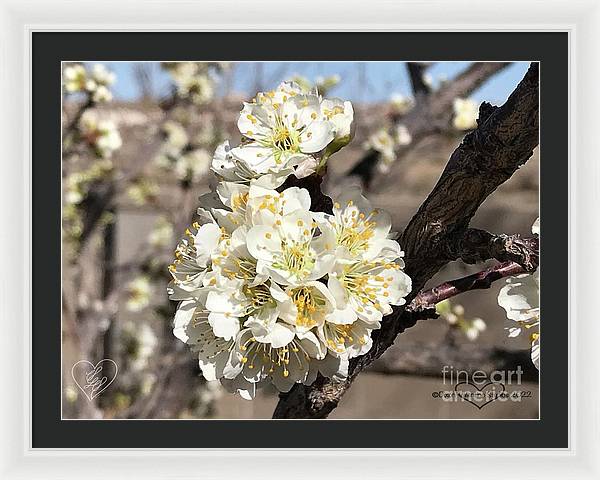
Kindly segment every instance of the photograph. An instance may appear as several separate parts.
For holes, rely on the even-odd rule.
[[[540,416],[541,328],[540,319],[540,157],[550,152],[540,150],[540,61],[496,61],[474,58],[470,61],[223,61],[127,61],[72,58],[61,62],[61,385],[60,416],[62,420],[255,420],[264,419],[397,420],[538,420]]]

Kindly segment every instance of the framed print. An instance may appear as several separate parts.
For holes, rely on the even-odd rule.
[[[28,161],[6,171],[26,182],[7,184],[23,229],[21,250],[27,254],[11,284],[7,305],[25,347],[15,362],[15,345],[6,344],[7,380],[25,388],[23,451],[7,462],[15,472],[60,474],[67,457],[79,474],[88,462],[107,461],[93,476],[123,476],[128,466],[151,460],[139,469],[143,475],[192,476],[201,464],[210,478],[240,475],[246,461],[273,462],[274,470],[259,475],[302,475],[293,465],[308,460],[327,475],[369,477],[365,466],[377,461],[383,478],[396,477],[401,467],[412,475],[437,476],[460,470],[467,456],[474,461],[466,470],[473,476],[498,455],[531,477],[577,472],[583,478],[597,478],[598,471],[584,454],[598,443],[598,432],[581,415],[598,413],[589,395],[580,393],[590,382],[594,326],[582,319],[580,297],[591,288],[584,277],[596,260],[583,253],[593,246],[595,224],[585,210],[595,203],[593,177],[579,169],[597,170],[573,151],[579,138],[574,115],[591,109],[579,97],[592,84],[573,66],[589,52],[574,40],[584,13],[598,10],[580,3],[573,24],[539,28],[360,28],[348,20],[334,28],[247,28],[240,24],[195,28],[58,28],[26,27],[26,59],[13,52],[8,58],[27,67],[29,88],[7,79],[8,107],[23,96],[28,114],[24,116]],[[220,10],[209,1],[204,11],[212,19]],[[592,136],[584,136],[578,153],[592,147]],[[400,12],[379,3],[370,12]],[[17,126],[9,122],[6,129],[15,144]],[[524,15],[533,18],[534,6],[524,1]],[[421,461],[436,456],[444,467]],[[577,128],[590,130],[582,115]],[[27,158],[17,145],[14,158]],[[136,2],[114,6],[128,11]],[[15,251],[9,236],[4,251]]]
[[[438,428],[499,429],[508,421],[525,446],[567,447],[566,384],[567,375],[545,380],[541,357],[541,209],[539,201],[547,198],[554,218],[566,220],[564,164],[556,160],[544,172],[540,160],[547,127],[549,155],[565,156],[565,116],[554,112],[567,85],[567,35],[558,33],[536,34],[301,33],[73,34],[33,34],[34,73],[50,61],[52,51],[76,44],[78,52],[61,59],[57,80],[62,81],[62,370],[59,419],[39,436],[40,446],[63,429],[91,429],[108,419],[123,443],[141,420],[178,429],[201,427],[208,435],[184,446],[208,447],[228,428],[271,431],[255,446],[276,447],[281,433],[297,431],[293,446],[304,447],[301,434],[314,428],[311,423],[269,420],[326,419],[319,428],[329,431],[373,430]],[[185,45],[214,44],[210,58],[183,61],[191,52],[164,53],[161,62],[142,57],[97,59],[80,50],[86,44],[155,46],[153,56],[177,39]],[[466,55],[460,63],[419,51],[419,61],[400,56],[389,45],[418,43],[426,47],[432,39]],[[367,62],[351,61],[335,47],[321,48],[320,58],[305,58],[309,45],[355,45],[367,40],[380,46],[379,56]],[[568,365],[565,330],[548,336],[561,341],[547,357],[554,373]],[[263,57],[250,62],[233,44],[264,43]],[[34,352],[50,347],[52,322],[43,322],[38,346],[34,314]],[[457,441],[462,446],[502,446],[501,436]],[[34,417],[50,421],[51,402],[34,399]],[[504,62],[510,43],[531,47]],[[462,45],[476,45],[488,53],[483,62]],[[555,194],[545,198],[538,187],[544,177]],[[567,263],[552,261],[548,275],[557,276]],[[278,45],[304,45],[294,53],[288,48],[283,62]],[[377,446],[409,446],[383,436]],[[50,170],[40,170],[40,184],[49,189]],[[153,447],[167,447],[162,436],[145,440]],[[52,378],[45,361],[34,374]],[[82,442],[105,447],[95,434]],[[546,108],[541,83],[554,101]],[[37,122],[48,116],[34,113],[34,136]],[[358,447],[348,435],[342,446]],[[549,253],[557,231],[544,246]],[[490,50],[502,44],[501,58]],[[553,323],[548,330],[568,325]],[[521,198],[516,210],[512,198]]]

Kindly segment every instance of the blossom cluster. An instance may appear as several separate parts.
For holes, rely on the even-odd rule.
[[[523,332],[528,334],[528,339],[531,345],[531,358],[535,366],[539,369],[540,353],[540,267],[534,273],[515,276],[507,279],[498,296],[498,303],[506,312],[510,325],[507,329],[509,338],[519,337]],[[532,233],[539,236],[539,217],[532,226]]]
[[[209,102],[213,97],[215,93],[215,81],[214,76],[216,71],[227,68],[227,64],[223,63],[181,62],[164,62],[163,66],[170,74],[175,83],[178,95],[183,98],[189,98],[195,104],[203,105]]]
[[[119,150],[122,146],[122,139],[117,126],[114,121],[105,119],[98,119],[94,112],[87,111],[82,117],[79,124],[79,133],[82,140],[85,141],[98,157],[103,158],[111,158],[115,151]]]
[[[257,387],[271,383],[281,392],[288,391],[296,383],[311,384],[318,373],[336,380],[347,376],[348,359],[368,352],[372,344],[370,333],[380,327],[384,316],[390,314],[394,305],[402,305],[411,289],[411,280],[403,271],[403,252],[391,233],[391,220],[388,214],[375,208],[354,188],[335,201],[331,214],[312,210],[312,201],[307,189],[281,186],[289,175],[306,176],[322,167],[327,157],[349,142],[353,117],[352,104],[336,99],[327,99],[315,92],[305,93],[295,83],[283,83],[276,90],[261,93],[243,107],[237,123],[243,138],[239,146],[230,147],[228,141],[218,147],[211,164],[219,179],[216,191],[200,198],[199,220],[191,225],[175,251],[175,260],[169,268],[173,279],[169,287],[170,299],[180,301],[175,317],[174,335],[188,344],[197,357],[206,380],[220,380],[224,387],[247,398],[253,398]]]
[[[90,95],[91,100],[98,103],[111,101],[113,97],[110,88],[117,78],[114,73],[109,71],[103,64],[96,64],[88,71],[82,64],[74,64],[65,67],[63,74],[64,84],[65,90],[69,93],[86,93]]]

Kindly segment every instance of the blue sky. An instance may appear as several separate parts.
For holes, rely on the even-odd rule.
[[[268,89],[273,87],[282,80],[288,79],[296,73],[313,80],[318,76],[327,76],[338,73],[342,78],[342,82],[330,93],[355,102],[366,101],[372,102],[388,100],[392,93],[410,94],[410,86],[404,62],[264,62],[261,75],[263,85]],[[524,75],[528,67],[528,62],[516,62],[494,76],[471,96],[477,101],[485,100],[495,104],[503,103]],[[135,81],[133,62],[107,62],[107,66],[117,73],[117,81],[112,90],[118,100],[134,100],[139,97],[140,91]],[[241,93],[247,96],[253,95],[257,77],[257,64],[253,62],[235,63],[232,78],[232,91]],[[469,66],[470,62],[439,62],[431,66],[428,71],[435,83],[444,77],[450,79]],[[168,74],[161,69],[157,62],[150,65],[153,73],[154,85],[154,93],[159,96],[167,93],[170,81]]]

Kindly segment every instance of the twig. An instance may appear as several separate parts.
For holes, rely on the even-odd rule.
[[[526,269],[517,263],[513,262],[504,262],[485,269],[477,273],[443,283],[431,289],[420,292],[413,300],[407,309],[412,310],[419,310],[423,308],[433,306],[442,301],[466,292],[479,289],[488,289],[494,281],[504,278],[521,274],[527,273]]]

